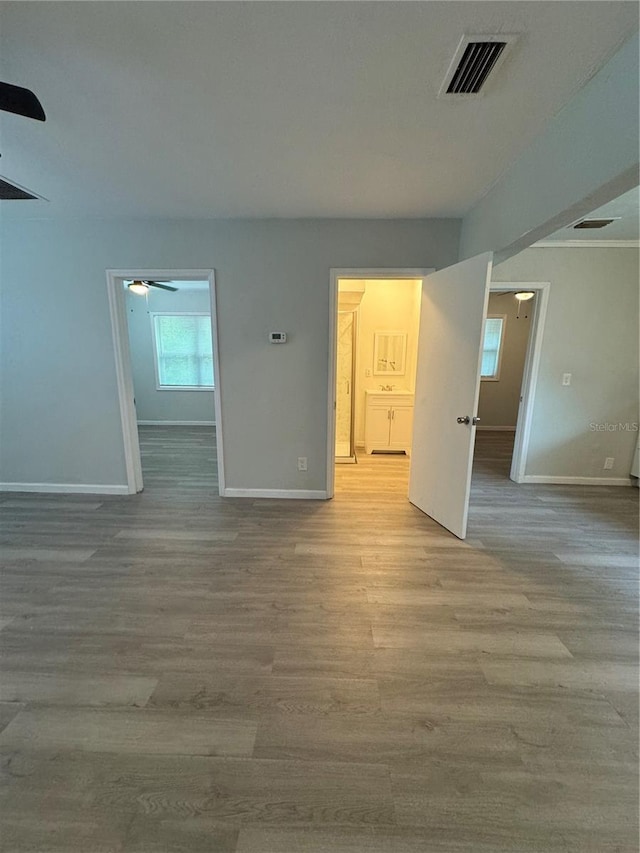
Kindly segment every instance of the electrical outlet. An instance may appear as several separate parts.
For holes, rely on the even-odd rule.
[[[307,457],[298,457],[297,463],[298,471],[307,471]]]
[[[603,468],[606,470],[610,470],[613,468],[615,459],[612,457],[606,457],[605,460]]]
[[[366,368],[365,371],[365,377],[371,377],[372,373],[371,368]]]
[[[564,373],[562,379],[562,385],[565,386],[570,386],[571,384],[572,374],[570,373]]]

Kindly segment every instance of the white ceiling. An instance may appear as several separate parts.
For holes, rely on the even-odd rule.
[[[601,241],[638,241],[640,237],[640,196],[639,191],[637,187],[614,200],[598,208],[579,220],[592,218],[597,219],[613,218],[617,220],[602,229],[592,230],[574,230],[571,223],[568,227],[561,229],[548,237],[542,242],[557,241],[578,241],[582,242]]]
[[[2,216],[301,217],[407,217],[464,215],[560,109],[637,28],[637,3],[631,2],[338,2],[8,2],[0,4],[0,79],[33,88],[47,112],[46,124],[3,113],[0,173],[50,201],[2,202]],[[435,97],[462,33],[521,33],[521,37],[483,98],[458,102]]]

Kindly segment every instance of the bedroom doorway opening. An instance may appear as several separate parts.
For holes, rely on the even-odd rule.
[[[219,386],[220,373],[218,353],[215,283],[213,271],[137,270],[115,270],[107,273],[129,493],[141,492],[144,486],[174,494],[178,491],[224,494],[224,468],[222,426]]]
[[[530,438],[533,407],[533,393],[537,377],[543,330],[547,307],[550,283],[546,282],[491,282],[484,332],[478,410],[479,419],[474,457],[474,473],[481,474],[485,468],[495,475],[522,482],[525,474],[526,453]]]

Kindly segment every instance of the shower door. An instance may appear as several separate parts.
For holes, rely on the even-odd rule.
[[[354,418],[355,407],[354,402],[355,398],[354,391],[356,339],[356,328],[357,322],[356,311],[338,311],[338,319],[336,385],[336,436],[335,455],[337,463],[355,463]]]

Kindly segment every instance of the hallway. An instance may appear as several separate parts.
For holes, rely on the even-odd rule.
[[[0,618],[3,673],[0,683],[0,745],[5,781],[0,797],[3,850],[84,853],[172,851],[231,853],[628,853],[637,850],[638,815],[637,742],[637,492],[634,488],[517,486],[508,480],[508,437],[479,432],[468,540],[461,543],[409,504],[406,497],[407,458],[366,458],[357,465],[338,465],[336,498],[329,502],[222,499],[217,496],[212,428],[141,428],[145,492],[131,497],[6,494],[1,495],[3,566]]]

